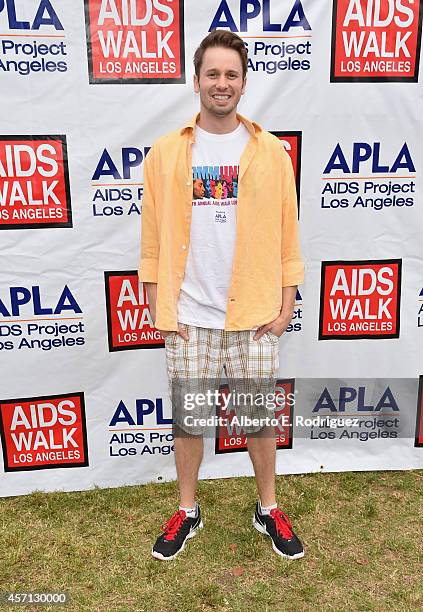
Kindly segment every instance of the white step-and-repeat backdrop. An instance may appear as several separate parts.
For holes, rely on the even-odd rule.
[[[156,137],[181,125],[197,111],[199,102],[192,88],[194,50],[210,29],[229,28],[244,38],[249,54],[248,86],[239,110],[279,137],[291,156],[297,181],[301,235],[307,278],[298,291],[294,319],[281,340],[280,392],[296,392],[297,404],[281,407],[277,459],[278,473],[415,468],[423,466],[422,382],[423,332],[422,92],[419,80],[422,3],[415,0],[61,0],[0,0],[0,277],[0,428],[3,464],[0,468],[0,496],[18,495],[37,490],[73,490],[170,479],[175,477],[169,402],[162,340],[152,325],[144,290],[137,280],[143,184],[143,160]],[[201,473],[202,478],[252,474],[242,430],[224,431],[208,441]],[[352,418],[333,427],[317,418]]]

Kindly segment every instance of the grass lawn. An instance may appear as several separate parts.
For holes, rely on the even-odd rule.
[[[254,479],[247,477],[199,482],[199,495],[205,526],[175,561],[165,563],[152,559],[150,549],[163,524],[176,509],[177,483],[153,484],[77,493],[37,493],[21,497],[0,499],[1,558],[0,573],[0,591],[11,590],[67,591],[71,598],[70,605],[40,608],[55,610],[123,610],[189,612],[200,610],[261,611],[290,611],[319,610],[348,611],[423,610],[423,502],[423,472],[361,472],[277,476],[278,501],[290,518],[305,547],[305,558],[292,562],[273,554],[270,541],[253,529],[251,522],[256,496]],[[29,609],[16,605],[3,608],[13,610]]]

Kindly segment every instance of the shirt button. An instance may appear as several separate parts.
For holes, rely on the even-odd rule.
[[[186,250],[187,246],[186,248],[186,245],[182,245],[182,249],[185,250]]]
[[[187,186],[190,186],[191,184],[190,180],[189,182],[188,180],[186,183]]]

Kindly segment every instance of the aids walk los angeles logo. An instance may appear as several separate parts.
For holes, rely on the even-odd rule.
[[[422,5],[421,0],[333,0],[332,31],[331,82],[418,82],[421,37]]]
[[[84,393],[71,393],[73,394],[56,395],[16,399],[0,400],[0,432],[3,452],[4,468],[5,472],[89,466],[88,454],[84,399]]]
[[[95,84],[107,83],[112,84],[149,84],[185,83],[184,32],[184,0],[85,0],[85,11],[89,77],[89,82]]]
[[[66,140],[66,136],[0,136],[0,229],[11,229],[72,227],[71,205]]]
[[[215,454],[220,454],[247,451],[247,437],[240,420],[242,416],[236,419],[237,415],[235,408],[231,404],[231,397],[228,384],[222,384],[219,388],[220,401],[216,407],[216,415],[218,422],[215,433]],[[293,441],[292,435],[295,399],[295,379],[277,379],[275,387],[274,398],[263,397],[264,406],[271,407],[272,401],[274,411],[263,409],[270,418],[276,421],[275,427],[276,443],[277,449],[291,449]],[[260,393],[254,394],[259,407]],[[259,415],[255,418],[263,418],[262,410]]]
[[[281,140],[285,149],[290,156],[293,167],[296,185],[298,208],[298,215],[299,217],[300,205],[300,195],[301,173],[301,162],[302,140],[302,132],[298,131],[272,131],[271,133]]]
[[[68,72],[68,54],[63,24],[61,20],[59,0],[0,0],[0,75],[7,73],[25,78],[31,75],[34,79],[41,75]]]
[[[423,376],[419,376],[419,385],[417,407],[416,428],[415,437],[415,447],[423,447]]]
[[[137,271],[126,271],[110,272],[104,272],[105,278],[106,305],[107,317],[109,351],[112,352],[131,349],[152,348],[164,348],[164,342],[159,332],[155,329],[149,308],[146,290],[143,284],[139,282]]]
[[[140,147],[122,147],[117,153],[109,147],[97,152],[95,160],[95,166],[91,178],[91,197],[92,215],[97,219],[105,220],[106,219],[125,218],[129,215],[135,215],[134,219],[139,219],[141,212],[141,203],[143,192],[143,162],[150,149],[150,146]]]
[[[319,340],[336,339],[357,339],[364,338],[371,339],[398,338],[400,332],[401,259],[388,259],[386,260],[340,261],[322,261],[319,332]]]
[[[209,27],[209,31],[217,29],[228,29],[238,34],[244,41],[248,51],[248,66],[249,74],[262,73],[269,75],[293,73],[301,74],[310,70],[312,59],[312,27],[304,9],[302,0],[289,0],[282,2],[275,0],[254,1],[238,0],[218,0],[210,3],[214,8]]]
[[[416,168],[413,158],[414,151],[408,146],[407,142],[369,142],[361,141],[345,145],[338,142],[336,145],[331,145],[327,156],[322,178],[323,185],[320,196],[320,205],[322,209],[329,211],[337,210],[340,214],[347,209],[355,211],[359,214],[389,214],[404,215],[413,207],[418,198],[416,194]]]

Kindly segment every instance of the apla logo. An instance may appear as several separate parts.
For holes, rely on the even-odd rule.
[[[340,261],[322,261],[319,330],[319,340],[336,339],[353,339],[366,338],[371,339],[398,338],[400,330],[401,259],[391,259],[389,260]]]
[[[382,390],[377,402],[370,403],[370,399],[366,399],[366,386],[360,386],[356,387],[350,386],[340,386],[335,398],[331,393],[327,387],[325,387],[313,408],[313,412],[318,412],[323,411],[336,413],[355,412],[359,413],[366,412],[379,412],[388,410],[392,412],[399,412],[399,406],[389,386]],[[370,392],[371,397],[375,397],[374,393]]]
[[[146,290],[143,284],[139,282],[137,271],[121,271],[117,272],[105,272],[105,283],[109,352],[133,349],[146,348],[161,348],[165,345],[160,333],[155,329],[150,312]]]
[[[272,134],[279,138],[283,144],[285,149],[290,156],[294,172],[296,182],[296,186],[298,207],[298,217],[300,210],[300,196],[301,174],[301,162],[302,140],[302,132],[298,131],[271,131]]]
[[[312,410],[313,413],[318,415],[319,422],[312,426],[310,433],[310,440],[356,440],[365,442],[376,439],[398,439],[401,427],[400,409],[399,404],[391,388],[375,380],[373,384],[368,386],[351,384],[330,390],[325,386]],[[336,421],[336,427],[330,426],[330,421]]]
[[[230,404],[229,387],[226,383],[219,386],[220,403],[216,405],[216,415],[218,423],[215,429],[215,453],[220,454],[247,451],[247,437],[242,425],[235,421],[234,416],[240,421],[235,408]],[[291,449],[293,444],[292,429],[295,399],[295,379],[277,379],[275,386],[275,407],[274,411],[269,411],[268,416],[277,420],[278,423],[275,428],[276,445],[277,449]],[[223,399],[225,397],[227,406],[225,410]]]
[[[351,151],[337,142],[324,169],[322,178],[325,182],[321,194],[321,209],[338,209],[351,208],[357,210],[367,210],[378,211],[392,208],[396,210],[406,210],[413,206],[415,202],[413,194],[416,194],[416,170],[409,147],[406,142],[396,148],[394,154],[390,156],[381,152],[382,146],[380,142],[369,143],[363,142],[353,142]],[[363,172],[362,177],[356,175]]]
[[[221,0],[210,24],[209,31],[217,29],[228,29],[241,35],[245,33],[244,37],[249,56],[247,68],[253,72],[263,72],[270,74],[287,71],[308,71],[311,66],[311,27],[300,0],[296,0],[287,7],[283,7],[274,0]],[[251,37],[246,35],[252,31]]]
[[[84,393],[73,393],[69,394],[5,400],[0,401],[0,432],[2,443],[4,466],[5,472],[18,471],[37,470],[51,468],[80,467],[89,465],[85,416]]]
[[[415,440],[415,447],[423,447],[423,376],[419,376],[419,385],[417,405],[416,425]]]
[[[421,2],[417,0],[333,0],[331,82],[418,82],[418,77],[421,35]]]
[[[85,0],[85,11],[89,72],[90,83],[142,83],[185,83],[184,32],[184,0],[169,0],[165,3],[160,0],[144,0],[140,3],[133,0]]]
[[[173,436],[172,419],[164,416],[165,411],[162,398],[151,399],[147,398],[135,399],[134,410],[121,400],[116,409],[109,424],[110,439],[109,444],[109,456],[114,457],[124,457],[138,455],[169,455],[173,450]]]
[[[0,229],[14,229],[72,227],[71,205],[66,140],[66,136],[0,136]]]
[[[50,298],[47,302],[42,300],[41,286],[24,287],[22,286],[10,287],[7,296],[4,291],[0,296],[0,351],[28,349],[41,349],[45,351],[49,351],[55,348],[64,348],[83,345],[85,342],[82,310],[69,287],[66,284],[53,302]]]
[[[92,176],[92,187],[94,191],[92,197],[92,212],[94,217],[107,217],[126,216],[134,214],[139,217],[141,213],[141,202],[143,193],[142,172],[143,162],[150,148],[125,147],[121,149],[119,159],[115,156],[114,158],[106,147],[101,154]]]
[[[0,0],[0,26],[4,33],[0,42],[0,71],[7,72],[12,72],[25,76],[38,73],[66,72],[68,68],[66,60],[67,55],[66,42],[59,40],[65,36],[61,34],[64,29],[56,10],[50,0]],[[26,39],[22,41],[22,36],[29,36],[28,31],[34,32],[34,36],[37,40]],[[54,42],[50,39],[54,35]]]

